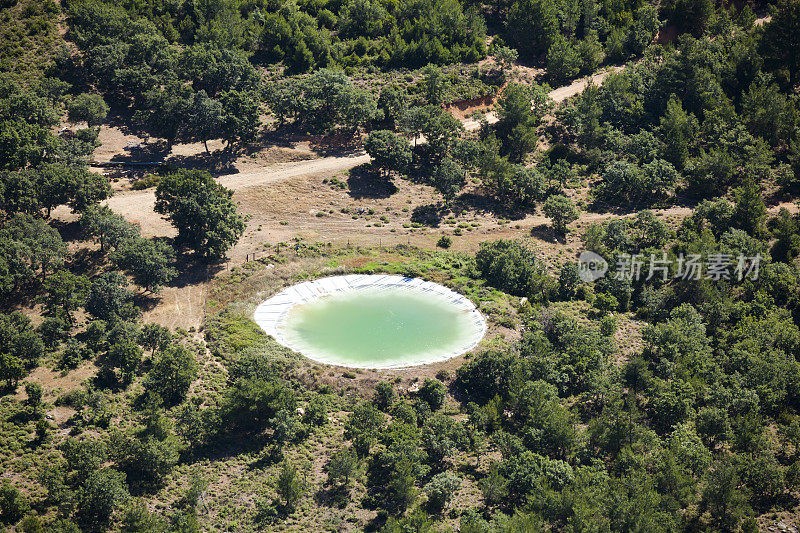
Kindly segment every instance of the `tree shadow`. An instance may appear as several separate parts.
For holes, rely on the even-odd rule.
[[[350,501],[350,493],[351,493],[349,485],[345,485],[336,483],[338,484],[329,485],[321,487],[314,495],[314,499],[317,505],[328,507],[335,507],[340,509],[344,509]]]
[[[384,199],[389,197],[396,193],[398,189],[391,180],[383,177],[367,162],[350,170],[347,182],[350,196],[355,199]]]
[[[124,103],[116,101],[113,97],[107,100],[110,108],[103,126],[114,127],[120,129],[125,135],[139,135],[142,133],[136,127],[135,122],[133,118],[135,110],[129,106],[127,101]]]
[[[83,240],[83,233],[80,227],[80,224],[78,220],[67,222],[57,219],[50,219],[49,221],[50,225],[58,231],[62,239],[66,242],[73,242]]]
[[[531,236],[543,241],[551,243],[566,243],[566,237],[555,230],[547,224],[540,224],[536,226],[533,226],[530,231]]]
[[[178,273],[176,277],[171,280],[167,287],[180,289],[204,283],[223,270],[225,266],[223,262],[209,263],[195,253],[178,253],[174,265],[175,269]],[[145,311],[152,311],[162,300],[161,292],[150,292],[140,291],[133,296],[135,305]],[[165,241],[170,240],[163,238]]]
[[[363,153],[360,136],[350,131],[340,129],[329,133],[310,133],[302,128],[301,124],[293,123],[276,124],[273,129],[263,131],[259,139],[263,147],[276,146],[293,149],[298,142],[308,142],[311,150],[322,156],[340,156],[349,154],[358,155]]]
[[[309,143],[312,150],[317,153],[324,156],[352,154],[359,154],[362,152],[361,145],[361,140],[359,135],[353,135],[352,132],[341,131],[337,131],[329,134],[318,136],[311,136]]]
[[[527,207],[506,204],[488,195],[477,192],[465,192],[456,199],[455,206],[462,211],[469,210],[481,213],[488,213],[493,215],[511,220],[521,220],[531,211],[533,206]]]
[[[224,261],[208,262],[196,254],[190,254],[184,253],[177,256],[175,264],[178,275],[170,282],[169,287],[182,288],[188,286],[206,282],[225,268]]]
[[[444,216],[450,210],[438,203],[436,204],[421,205],[416,207],[412,210],[411,222],[438,229]]]
[[[248,464],[248,468],[251,470],[262,469],[279,463],[284,460],[283,448],[279,445],[274,443],[270,443],[263,448],[261,454],[253,461]]]
[[[98,249],[94,250],[86,248],[79,248],[73,255],[70,265],[70,269],[74,274],[90,276],[101,273],[107,260],[105,254]]]
[[[31,421],[39,418],[39,415],[32,413],[29,409],[25,408],[21,408],[16,411],[6,418],[6,421],[16,426],[21,426],[25,425]]]
[[[145,142],[129,142],[123,149],[125,153],[113,155],[109,161],[117,163],[149,163],[162,162],[168,158],[170,150],[166,141],[159,139]]]
[[[778,188],[770,192],[764,193],[764,202],[769,207],[774,207],[783,202],[791,202],[796,198],[800,192],[800,186],[796,185],[791,185]]]
[[[193,450],[192,458],[199,459],[206,459],[212,461],[222,460],[248,453],[254,453],[264,448],[270,442],[270,437],[262,433],[229,431],[223,430],[216,435],[206,444]],[[257,464],[257,460],[252,463],[250,468],[257,468],[252,464]]]

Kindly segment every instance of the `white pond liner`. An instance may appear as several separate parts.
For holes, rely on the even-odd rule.
[[[469,299],[441,285],[420,279],[389,275],[346,275],[326,277],[305,282],[288,287],[262,303],[255,309],[254,320],[265,332],[281,344],[319,363],[356,368],[383,369],[417,366],[443,361],[462,354],[474,348],[486,333],[486,322],[483,316]],[[443,300],[463,312],[468,313],[472,328],[471,334],[448,350],[421,354],[412,361],[404,360],[390,360],[360,364],[343,363],[340,359],[316,352],[299,341],[290,337],[286,331],[286,320],[289,313],[295,306],[308,303],[330,295],[366,291],[393,289],[404,288],[417,294],[425,294],[433,298]]]

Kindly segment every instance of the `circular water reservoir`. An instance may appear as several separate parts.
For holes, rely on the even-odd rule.
[[[475,347],[487,331],[485,319],[469,299],[440,285],[415,278],[386,275],[349,275],[322,278],[289,287],[258,306],[253,317],[264,331],[282,344],[318,362],[349,367],[378,369],[404,367],[442,361],[461,354]]]

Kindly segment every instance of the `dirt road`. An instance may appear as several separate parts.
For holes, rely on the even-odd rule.
[[[354,153],[270,166],[257,170],[251,170],[218,177],[219,183],[235,191],[244,188],[253,187],[306,175],[344,171],[369,161],[370,157],[362,151]],[[128,191],[122,192],[111,198],[107,203],[110,207],[130,220],[140,222],[144,235],[172,235],[172,228],[159,218],[147,215],[152,212],[155,200],[153,191]],[[583,91],[590,81],[598,85],[612,72],[619,72],[623,67],[612,68],[551,91],[550,96],[553,101],[560,102]],[[469,120],[463,123],[466,130],[477,130],[480,126],[480,122]],[[498,119],[494,113],[490,113],[485,117],[489,123],[496,123]]]
[[[346,171],[371,160],[362,150],[347,154],[260,166],[246,161],[240,163],[238,172],[219,176],[217,182],[236,192],[233,199],[239,203],[243,211],[253,217],[248,226],[248,232],[230,255],[234,264],[266,238],[274,242],[288,237],[289,233],[315,235],[327,241],[348,241],[352,238],[365,244],[404,239],[421,246],[432,246],[441,231],[408,230],[396,223],[396,228],[365,228],[362,221],[355,221],[348,215],[309,216],[309,209],[332,203],[345,202],[343,194],[319,189],[320,177]],[[158,305],[146,313],[146,319],[174,327],[199,327],[203,320],[206,279],[198,279],[178,287],[165,287]],[[175,236],[175,228],[154,212],[155,192],[151,189],[142,191],[122,190],[108,200],[107,205],[130,221],[141,224],[143,236]],[[533,215],[516,229],[481,218],[486,230],[460,238],[461,246],[474,247],[466,243],[492,237],[509,237],[515,233],[528,233],[532,227],[548,223],[544,217]],[[610,71],[606,71],[556,89],[550,93],[552,99],[558,102],[580,93],[590,81],[600,84]],[[403,185],[421,196],[413,198],[413,205],[423,205],[436,199],[417,185]],[[407,210],[403,204],[410,203],[408,191],[404,191],[394,207],[393,220]],[[463,124],[468,131],[480,128],[479,122],[467,120]],[[584,213],[584,222],[591,222],[606,216]],[[497,121],[496,114],[490,113],[487,118],[491,124]],[[290,221],[284,226],[276,222],[281,219]],[[102,154],[107,158],[114,154]]]
[[[549,97],[553,102],[558,103],[580,93],[589,85],[590,81],[597,85],[601,84],[606,77],[612,73],[620,72],[625,67],[619,66],[613,66],[608,69],[587,77],[573,81],[571,84],[560,87],[553,90],[549,93]],[[465,120],[463,123],[464,128],[469,131],[474,131],[480,128],[481,122],[474,120]],[[499,120],[497,116],[494,112],[490,112],[485,115],[486,121],[490,124],[494,124]]]

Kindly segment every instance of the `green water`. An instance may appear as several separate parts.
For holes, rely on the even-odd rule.
[[[473,334],[474,327],[467,312],[461,311],[448,302],[438,298],[398,288],[377,292],[365,291],[356,293],[336,294],[294,308],[286,319],[285,334],[305,348],[304,352],[318,355],[345,366],[349,364],[360,366],[391,363],[397,365],[414,362],[419,359],[443,354],[460,345]]]

